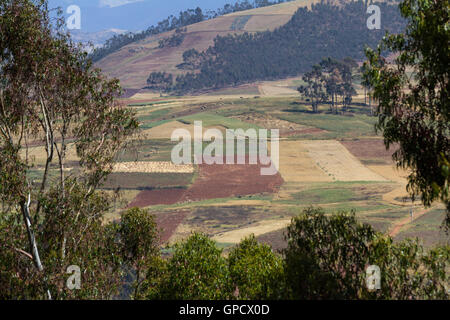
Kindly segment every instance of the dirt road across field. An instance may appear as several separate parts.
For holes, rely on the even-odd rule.
[[[404,227],[411,223],[415,220],[419,218],[428,212],[431,209],[421,209],[421,210],[414,212],[413,217],[408,217],[396,222],[389,232],[390,237],[395,237],[403,228]]]

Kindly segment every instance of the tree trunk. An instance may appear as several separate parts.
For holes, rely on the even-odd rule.
[[[365,86],[364,87],[364,94],[365,104],[367,107],[367,90]]]
[[[29,243],[31,254],[32,252],[33,261],[35,265],[39,272],[43,272],[44,269],[40,258],[39,251],[37,247],[37,243],[31,222],[30,213],[29,209],[31,202],[31,196],[32,195],[28,194],[28,201],[24,198],[21,203],[21,208],[24,221],[26,226]],[[50,291],[47,288],[47,296],[50,301],[52,298]]]

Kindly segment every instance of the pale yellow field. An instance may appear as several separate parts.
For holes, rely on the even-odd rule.
[[[259,87],[260,94],[264,96],[269,96],[273,97],[282,96],[297,96],[299,95],[298,91],[290,88],[279,85],[262,84]]]
[[[335,181],[387,181],[387,179],[366,167],[355,157],[340,143],[334,140],[315,140],[313,141],[302,141],[302,143],[308,152],[308,154],[321,169]]]
[[[313,182],[326,182],[334,180],[322,170],[310,156],[305,146],[303,141],[280,141],[280,164],[279,171],[285,182],[289,183],[292,182],[296,183]]]
[[[28,150],[28,158],[35,164],[40,165],[44,165],[46,161],[47,155],[46,151],[44,146],[40,146],[38,147],[30,147]],[[73,143],[67,145],[66,154],[66,161],[78,161],[79,159],[76,153],[76,149],[74,144]],[[25,158],[26,154],[26,152],[23,148],[20,153],[21,157]],[[54,156],[56,157],[56,150]]]
[[[116,163],[113,170],[114,172],[133,173],[190,173],[194,172],[194,165],[176,165],[170,162],[166,161],[160,161],[158,162],[128,162]]]
[[[384,177],[389,180],[398,183],[399,187],[383,195],[383,200],[387,202],[395,205],[404,206],[411,206],[411,203],[407,201],[398,201],[402,198],[406,199],[410,198],[406,189],[408,172],[405,170],[399,169],[392,165],[373,166],[368,166],[372,171],[376,172]]]
[[[391,181],[398,182],[403,184],[406,185],[407,181],[408,172],[404,170],[396,168],[394,165],[371,165],[373,166],[368,166],[368,168],[382,176]]]
[[[147,92],[149,93],[138,93],[129,98],[129,100],[146,100],[155,99],[160,97],[160,94],[158,93],[153,93]]]

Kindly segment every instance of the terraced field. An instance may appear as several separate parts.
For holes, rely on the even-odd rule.
[[[219,93],[192,97],[178,97],[175,103],[155,104],[160,98],[152,98],[141,93],[126,100],[138,100],[140,105],[136,106],[145,137],[136,154],[124,153],[107,185],[109,189],[123,187],[126,201],[111,214],[112,219],[117,219],[124,208],[134,206],[148,208],[157,218],[163,230],[164,242],[173,242],[185,237],[195,230],[207,233],[224,248],[230,247],[244,237],[253,233],[262,241],[273,244],[277,248],[283,248],[283,230],[294,216],[310,205],[322,207],[329,215],[341,210],[354,210],[361,221],[370,224],[377,230],[391,234],[400,240],[407,235],[423,236],[425,245],[446,241],[436,226],[437,214],[442,214],[439,204],[430,209],[423,208],[417,203],[411,203],[405,189],[407,172],[396,170],[390,156],[396,149],[386,150],[380,137],[375,134],[373,127],[375,121],[363,107],[352,107],[347,114],[328,114],[328,105],[321,106],[319,115],[310,113],[308,104],[297,97],[267,96],[261,97],[226,95]],[[193,121],[203,121],[203,130],[214,128],[223,132],[227,129],[279,129],[281,133],[279,148],[279,173],[274,176],[260,176],[261,164],[251,165],[204,164],[179,167],[170,164],[171,151],[176,143],[169,140],[174,129],[184,129],[193,136]],[[159,110],[167,110],[162,114],[153,115]],[[410,215],[411,207],[415,215],[412,220]],[[209,144],[204,141],[203,148]]]

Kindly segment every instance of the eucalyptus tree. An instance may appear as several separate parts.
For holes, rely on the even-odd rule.
[[[323,76],[321,67],[318,65],[314,65],[312,71],[305,74],[302,78],[306,85],[299,86],[297,90],[304,96],[311,100],[312,108],[313,112],[317,113],[319,109],[319,104],[325,102],[328,97],[325,86],[326,84]]]
[[[387,35],[375,51],[368,48],[365,78],[373,89],[373,97],[378,103],[377,113],[378,117],[377,129],[383,133],[386,148],[397,143],[399,147],[394,156],[397,166],[410,169],[407,188],[413,198],[420,197],[424,205],[428,206],[436,200],[441,200],[447,207],[445,226],[450,227],[450,200],[449,193],[450,171],[450,140],[449,59],[450,53],[449,0],[403,0],[399,6],[402,15],[408,22],[405,33]],[[393,63],[388,63],[382,55],[386,50],[397,55]]]
[[[117,152],[122,149],[136,131],[138,124],[132,112],[116,102],[115,97],[121,92],[118,80],[106,80],[99,70],[95,69],[80,46],[73,43],[64,31],[62,19],[51,21],[46,0],[0,0],[0,138],[0,236],[2,240],[0,259],[2,274],[0,281],[0,296],[4,298],[109,298],[115,293],[120,281],[120,252],[117,241],[117,227],[113,224],[103,224],[103,216],[110,208],[109,195],[97,191],[102,181],[112,170]],[[65,287],[66,270],[69,265],[78,265],[82,271],[83,286],[81,290],[69,291]]]

